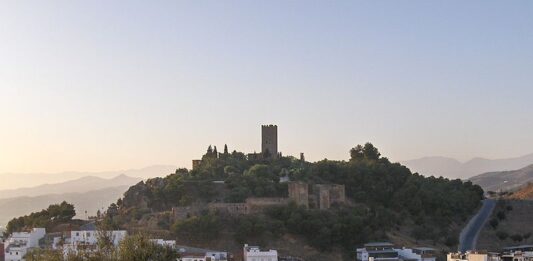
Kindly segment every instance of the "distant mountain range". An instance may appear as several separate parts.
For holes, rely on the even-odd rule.
[[[96,215],[97,210],[107,209],[108,206],[122,196],[123,194],[130,186],[126,186],[110,187],[103,189],[95,190],[82,193],[76,193],[56,194],[44,195],[33,197],[24,196],[20,197],[0,199],[0,226],[5,226],[9,220],[15,217],[23,216],[46,208],[51,204],[56,204],[66,200],[69,203],[74,204],[77,215],[77,218],[86,218],[85,210],[88,216]]]
[[[144,179],[156,177],[161,177],[175,172],[177,166],[169,165],[152,165],[144,168],[114,171],[94,172],[81,172],[77,171],[54,173],[0,173],[0,180],[4,181],[0,183],[0,190],[12,189],[38,186],[44,184],[58,183],[89,176],[104,178],[108,179],[123,174],[132,177],[140,178]]]
[[[27,197],[32,197],[44,195],[55,194],[77,193],[81,193],[115,187],[130,186],[135,184],[142,180],[141,178],[131,177],[121,174],[121,175],[108,179],[92,176],[88,176],[60,183],[51,184],[47,184],[29,188],[10,189],[6,190],[0,190],[0,199],[7,198],[12,198],[24,196]]]
[[[525,185],[529,182],[533,182],[533,164],[518,170],[510,171],[490,172],[475,176],[469,179],[475,184],[479,185],[486,191],[506,191],[516,189]]]
[[[475,158],[466,162],[461,162],[453,158],[439,157],[426,157],[418,159],[400,162],[404,165],[408,167],[411,171],[416,172],[425,176],[441,176],[449,178],[453,178],[466,179],[473,176],[488,172],[517,170],[533,164],[533,154],[529,154],[521,157],[502,159],[495,159],[493,160],[481,158]]]
[[[19,179],[26,178],[25,184],[30,184],[36,181],[31,178],[39,179],[44,177],[38,175],[46,175],[48,179],[50,175],[64,175],[60,178],[66,181],[34,186],[30,186],[23,188],[0,190],[0,227],[6,225],[8,221],[15,217],[21,216],[47,208],[51,204],[56,204],[66,200],[69,203],[74,204],[78,218],[84,218],[88,215],[95,215],[98,209],[105,210],[112,203],[117,201],[130,186],[134,185],[144,179],[159,176],[165,176],[175,171],[175,166],[166,166],[160,165],[134,170],[122,171],[127,174],[118,174],[115,172],[110,172],[88,173],[92,175],[77,177],[79,175],[88,174],[83,172],[74,172],[59,174],[4,174],[10,179],[15,178]]]

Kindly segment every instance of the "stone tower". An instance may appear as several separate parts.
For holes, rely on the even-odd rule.
[[[262,153],[270,155],[270,157],[277,157],[278,153],[277,134],[277,125],[262,125]]]
[[[309,207],[309,187],[307,183],[301,182],[289,182],[288,186],[289,198],[297,204],[302,206]]]

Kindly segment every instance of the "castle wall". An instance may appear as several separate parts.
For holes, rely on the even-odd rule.
[[[250,214],[249,209],[247,204],[245,203],[209,203],[207,208],[211,211],[219,211],[219,212],[231,215],[237,215]]]
[[[249,213],[255,213],[263,211],[265,208],[275,206],[280,206],[287,205],[290,199],[286,198],[247,198],[246,200],[246,204],[249,209]]]

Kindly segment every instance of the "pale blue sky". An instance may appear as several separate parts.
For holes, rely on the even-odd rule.
[[[210,143],[247,152],[260,149],[260,124],[279,124],[280,149],[286,154],[305,152],[308,159],[346,159],[350,147],[370,140],[391,160],[403,160],[425,156],[439,155],[465,159],[477,156],[492,158],[511,157],[533,152],[533,102],[533,1],[76,1],[1,1],[0,9],[0,172],[45,172],[75,170],[91,171],[132,168],[159,163],[190,167],[190,159],[199,157]]]

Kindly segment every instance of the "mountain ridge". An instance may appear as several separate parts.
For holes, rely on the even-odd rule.
[[[90,191],[112,187],[125,186],[130,186],[142,180],[141,178],[132,177],[122,174],[109,179],[93,176],[86,176],[64,182],[47,184],[31,187],[27,187],[14,189],[0,190],[0,199],[9,198],[13,198],[23,196],[36,196],[71,193],[84,193]]]
[[[441,176],[454,179],[467,179],[474,176],[488,172],[503,171],[510,171],[523,168],[533,163],[533,153],[517,157],[497,159],[489,159],[481,157],[475,157],[467,161],[462,162],[456,159],[449,157],[435,156],[431,156],[415,159],[403,161],[401,163],[409,168],[414,172],[427,176]]]
[[[486,191],[492,191],[496,192],[501,191],[507,191],[515,189],[525,185],[530,182],[533,182],[533,164],[525,167],[517,170],[509,171],[489,172],[478,175],[470,178],[469,180],[475,184],[479,185]]]
[[[39,210],[45,209],[52,204],[57,204],[63,201],[66,201],[74,205],[77,213],[77,218],[86,218],[86,210],[88,216],[92,216],[96,214],[97,211],[108,206],[121,196],[129,188],[128,184],[123,186],[111,187],[89,191],[82,193],[46,194],[48,195],[32,196],[21,196],[17,197],[0,199],[0,222],[0,226],[6,225],[8,221],[15,217],[27,215],[32,212],[41,211]]]
[[[144,179],[167,175],[175,172],[177,166],[171,165],[152,165],[141,168],[138,168],[122,170],[93,172],[87,171],[68,171],[53,173],[54,172],[46,173],[0,173],[0,178],[9,181],[0,184],[0,190],[16,189],[33,187],[41,185],[59,183],[88,176],[94,176],[102,178],[112,178],[122,174],[132,177],[135,177]]]

